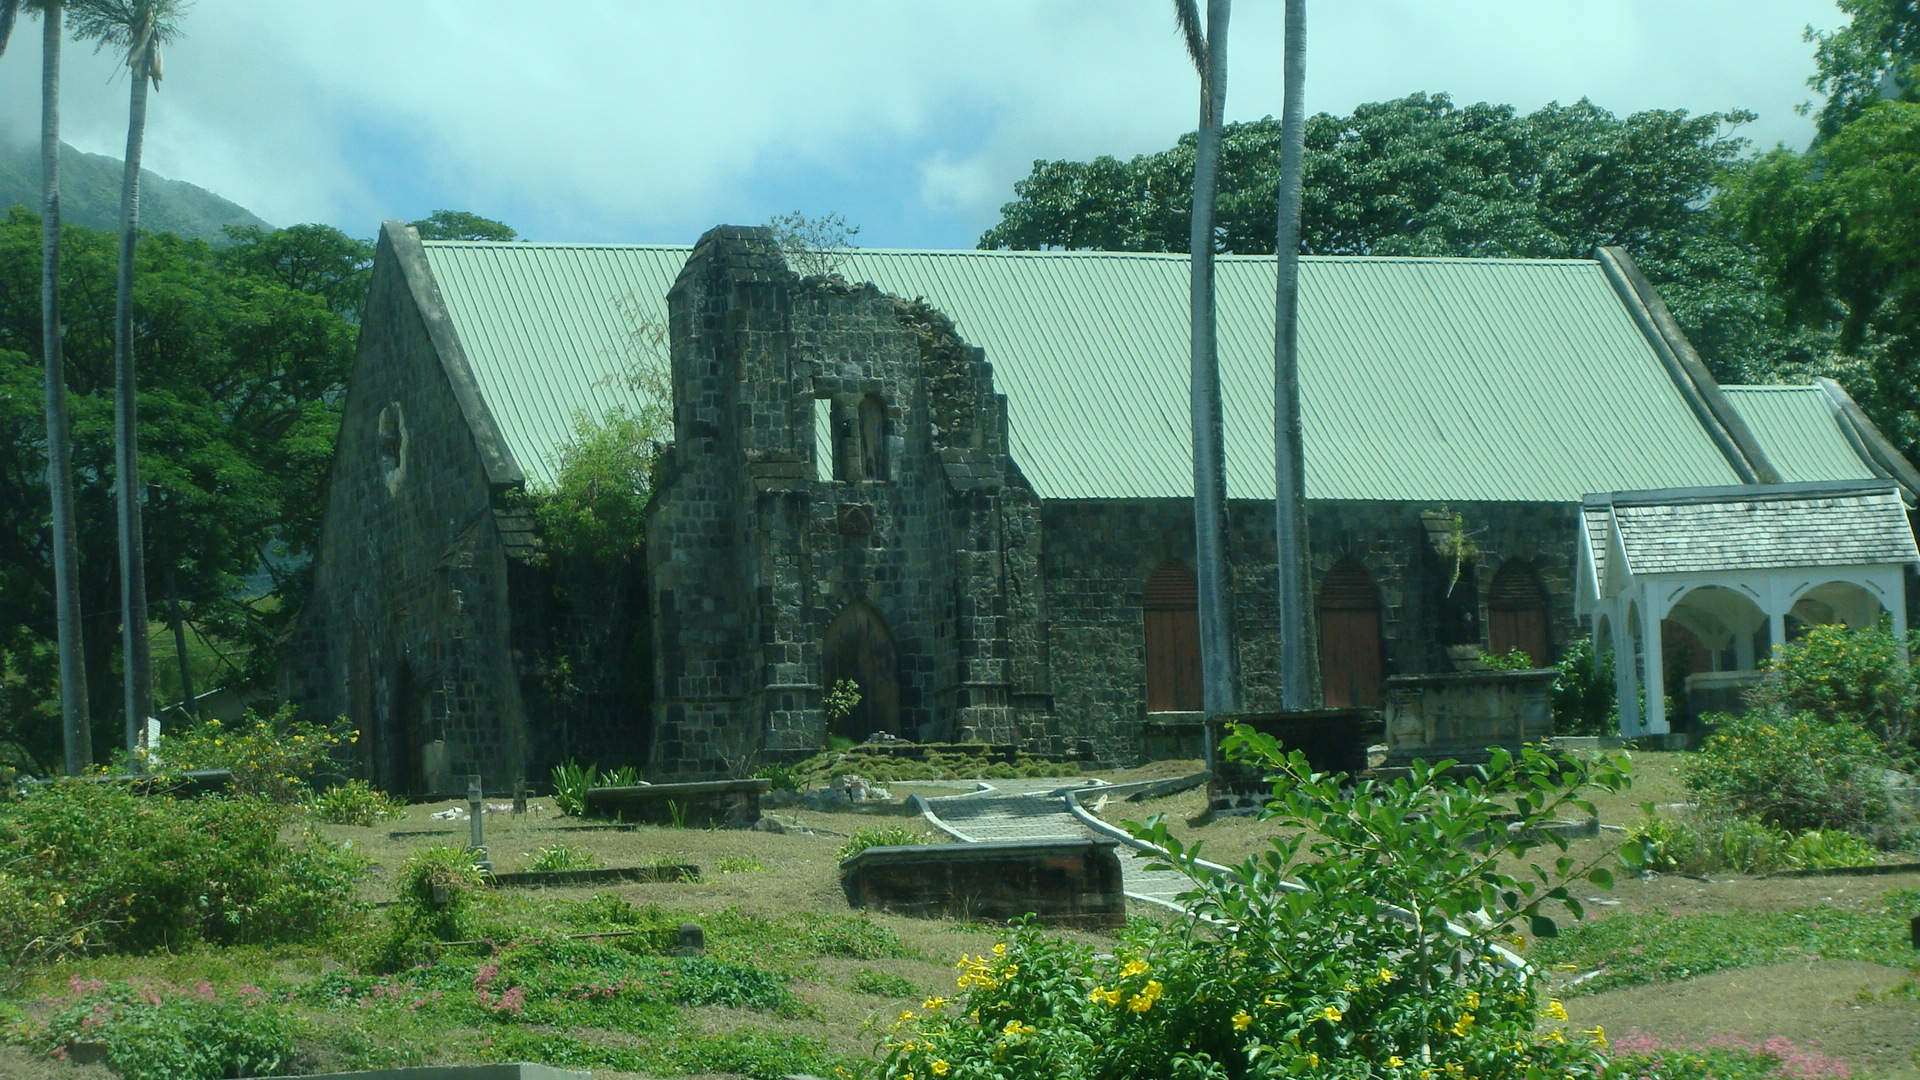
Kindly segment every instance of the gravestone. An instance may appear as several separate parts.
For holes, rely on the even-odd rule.
[[[761,818],[760,798],[772,785],[766,778],[739,780],[595,788],[586,794],[588,816],[617,818],[621,821],[690,827],[724,826],[749,827]]]
[[[1125,898],[1116,841],[1105,837],[1027,841],[870,847],[841,863],[841,884],[850,905],[922,917],[949,917],[1005,921],[1031,915],[1044,924],[1093,928],[1117,928],[1125,922]]]
[[[1467,764],[1486,763],[1494,746],[1517,752],[1523,744],[1542,744],[1554,735],[1550,694],[1557,672],[1554,668],[1510,671],[1483,671],[1436,675],[1404,675],[1387,678],[1383,686],[1388,770],[1404,768],[1416,759],[1432,762],[1448,758]]]

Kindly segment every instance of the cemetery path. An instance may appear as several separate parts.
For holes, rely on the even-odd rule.
[[[1065,795],[1066,790],[1081,792],[1090,802],[1099,798],[1094,789],[1078,786],[1072,778],[991,780],[988,790],[926,799],[927,815],[933,823],[962,842],[1028,841],[1083,838],[1098,835],[1070,811]],[[1126,896],[1138,902],[1184,911],[1176,896],[1194,886],[1188,875],[1174,871],[1150,871],[1145,853],[1122,844],[1119,854]]]

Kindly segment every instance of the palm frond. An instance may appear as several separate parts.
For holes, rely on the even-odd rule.
[[[96,52],[112,49],[123,52],[130,64],[138,57],[180,37],[180,21],[191,0],[68,0],[71,33],[77,40],[90,40],[96,42]]]
[[[1204,83],[1208,70],[1208,47],[1196,0],[1173,0],[1176,19],[1191,60]]]
[[[20,0],[0,0],[0,57],[4,54],[19,12]]]

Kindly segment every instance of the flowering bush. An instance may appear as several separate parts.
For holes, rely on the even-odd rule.
[[[315,775],[331,763],[339,746],[358,740],[344,718],[328,726],[296,721],[291,705],[268,717],[250,713],[244,721],[229,723],[213,719],[164,737],[154,750],[159,760],[154,770],[160,774],[209,769],[230,769],[235,793],[259,795],[288,804],[300,802],[309,794]]]
[[[1812,829],[1839,829],[1862,832],[1890,820],[1894,810],[1888,793],[1873,771],[1891,764],[1878,740],[1852,723],[1827,723],[1811,713],[1784,715],[1756,711],[1739,717],[1717,716],[1718,729],[1683,766],[1683,779],[1690,794],[1706,809],[1733,817],[1753,819],[1794,833]]]
[[[1312,773],[1302,754],[1283,754],[1273,740],[1241,728],[1222,742],[1224,750],[1273,770],[1275,795],[1264,816],[1303,832],[1274,840],[1270,849],[1226,874],[1208,868],[1158,821],[1134,828],[1200,883],[1188,897],[1199,918],[1168,927],[1134,927],[1111,956],[1023,927],[985,956],[962,958],[958,1002],[937,997],[899,1015],[881,1069],[889,1078],[1362,1076],[1433,1080],[1455,1077],[1591,1077],[1607,1074],[1603,1035],[1534,1037],[1537,998],[1530,971],[1502,951],[1521,921],[1541,935],[1555,932],[1546,906],[1580,907],[1566,885],[1579,877],[1606,888],[1612,879],[1598,863],[1580,868],[1563,856],[1525,882],[1504,875],[1501,859],[1522,858],[1541,844],[1566,845],[1536,826],[1581,803],[1579,789],[1625,787],[1624,761],[1578,761],[1500,753],[1464,779],[1449,779],[1446,762],[1390,784],[1368,782],[1342,790],[1346,777]]]
[[[1874,735],[1895,758],[1912,755],[1916,709],[1920,704],[1920,685],[1915,679],[1911,661],[1920,658],[1920,632],[1910,632],[1904,644],[1884,622],[1876,627],[1851,629],[1842,624],[1812,625],[1801,639],[1781,646],[1764,666],[1765,675],[1756,691],[1755,702],[1763,713],[1809,714],[1823,722],[1856,725]],[[1909,655],[1902,658],[1903,643]]]
[[[219,1080],[224,1077],[269,1075],[284,1072],[295,1046],[296,1023],[291,1014],[256,987],[244,984],[232,995],[222,996],[206,981],[185,989],[169,983],[128,982],[115,985],[75,978],[48,1020],[19,1034],[64,1058],[68,1044],[79,1041],[104,1043],[113,1071],[127,1080]]]

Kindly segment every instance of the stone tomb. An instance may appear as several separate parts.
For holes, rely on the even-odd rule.
[[[761,820],[760,797],[770,789],[771,781],[764,778],[755,779],[595,788],[586,793],[587,815],[616,818],[620,821],[688,827],[726,826],[745,827]]]
[[[1387,769],[1404,768],[1416,759],[1431,762],[1450,758],[1469,765],[1486,762],[1493,746],[1516,751],[1524,744],[1543,744],[1553,736],[1551,691],[1557,672],[1554,668],[1510,671],[1485,671],[1438,675],[1390,676],[1384,683]]]
[[[1368,769],[1367,749],[1381,738],[1381,720],[1377,710],[1365,707],[1341,707],[1255,714],[1225,715],[1213,721],[1212,759],[1209,763],[1209,807],[1215,811],[1243,810],[1266,805],[1272,794],[1263,769],[1225,759],[1220,751],[1221,737],[1234,725],[1244,725],[1278,740],[1283,752],[1301,751],[1316,772],[1341,772],[1353,777]]]
[[[922,917],[952,917],[1006,921],[1030,915],[1046,924],[1091,928],[1119,928],[1125,921],[1125,898],[1116,841],[1104,837],[1003,842],[872,847],[857,853],[841,863],[841,884],[850,905]]]

